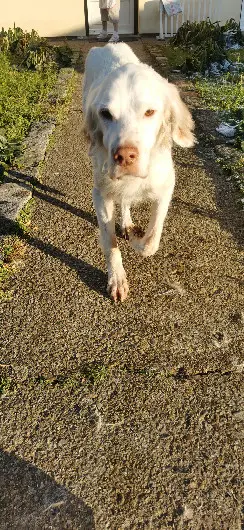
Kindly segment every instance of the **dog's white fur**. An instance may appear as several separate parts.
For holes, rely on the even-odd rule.
[[[175,185],[175,177],[171,151],[173,141],[183,147],[190,147],[194,144],[193,123],[190,113],[180,97],[177,88],[159,75],[150,67],[140,62],[130,48],[125,43],[109,44],[102,48],[91,48],[86,60],[83,93],[83,108],[85,119],[85,129],[90,141],[89,153],[92,159],[94,174],[93,200],[99,224],[102,244],[107,261],[108,273],[108,292],[114,300],[124,300],[128,293],[128,285],[115,235],[115,203],[121,204],[121,226],[123,231],[129,235],[129,244],[143,256],[147,257],[155,253],[159,246],[163,225]],[[152,212],[147,230],[142,237],[138,237],[130,216],[130,204],[148,199],[152,200]],[[137,149],[138,157],[135,163],[127,168],[121,167],[114,159],[114,154],[119,147],[130,146]],[[151,116],[144,115],[147,110],[155,111]]]

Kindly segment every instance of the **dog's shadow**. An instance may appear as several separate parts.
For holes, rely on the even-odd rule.
[[[42,530],[45,528],[64,529],[73,527],[78,530],[95,530],[95,524],[92,509],[80,499],[68,491],[66,487],[60,485],[42,470],[12,454],[0,450],[0,457],[0,529],[25,530]]]
[[[7,235],[17,234],[20,239],[32,247],[39,250],[45,254],[59,260],[72,269],[74,269],[78,275],[80,280],[88,286],[92,290],[104,296],[106,295],[106,282],[107,278],[105,273],[101,270],[88,263],[82,259],[74,257],[74,256],[60,249],[51,243],[42,241],[41,239],[34,236],[21,230],[17,222],[11,221],[0,215],[0,233],[3,237]]]
[[[17,233],[18,237],[32,247],[38,249],[47,255],[59,260],[75,271],[78,275],[80,280],[88,286],[92,290],[106,297],[106,275],[102,270],[97,268],[83,260],[72,255],[60,249],[51,243],[42,241],[41,239],[20,229],[18,223],[0,215],[0,237]],[[11,170],[5,181],[16,183],[20,185],[31,185],[35,187],[32,189],[33,196],[54,206],[69,212],[78,217],[82,218],[90,224],[96,227],[98,226],[97,222],[96,215],[91,212],[87,212],[76,206],[64,200],[64,194],[58,190],[42,183],[26,174],[16,170]]]
[[[80,280],[84,283],[92,290],[107,298],[108,296],[106,291],[107,275],[101,269],[97,268],[83,260],[72,255],[60,249],[51,243],[45,242],[31,234],[24,232],[19,229],[18,223],[7,219],[0,215],[0,234],[7,235],[15,233],[29,245],[40,250],[45,254],[59,260],[72,269],[76,271]],[[33,196],[83,219],[96,228],[98,227],[97,219],[95,213],[88,212],[64,200],[64,194],[57,189],[41,183],[37,180],[17,170],[11,170],[5,181],[10,182],[17,183],[21,185],[32,184],[34,187],[33,192]],[[119,239],[124,240],[119,223],[116,223],[116,234]]]

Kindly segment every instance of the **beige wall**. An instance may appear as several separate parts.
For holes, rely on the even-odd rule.
[[[216,19],[221,21],[224,22],[229,19],[233,18],[238,22],[240,22],[240,17],[242,0],[223,0],[219,2],[215,0],[214,4],[217,4],[216,9],[217,18]]]
[[[84,36],[85,34],[84,0],[38,0],[36,3],[31,0],[1,0],[1,16],[0,25],[6,29],[13,26],[14,22],[18,26],[25,30],[36,29],[41,36]],[[176,24],[181,25],[182,22],[188,18],[188,5],[190,6],[189,11],[189,20],[198,19],[198,7],[200,1],[200,13],[202,18],[205,13],[204,9],[206,4],[206,12],[211,9],[211,19],[223,22],[230,18],[235,18],[239,23],[241,8],[241,0],[181,0],[184,6],[184,20],[181,14],[176,21],[176,17],[173,17],[173,31],[177,29]],[[139,33],[159,33],[159,0],[138,0],[139,4]],[[168,31],[170,34],[171,26],[171,20],[169,20],[168,27]]]
[[[0,0],[1,6],[1,10],[0,25],[7,29],[15,24],[23,29],[29,31],[33,28],[42,36],[78,36],[85,35],[84,0],[39,0],[35,1],[31,0]]]

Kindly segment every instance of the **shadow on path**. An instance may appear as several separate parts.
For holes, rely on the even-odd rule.
[[[5,530],[8,528],[14,530],[43,530],[51,528],[57,530],[71,529],[84,530],[95,530],[95,524],[92,509],[88,506],[80,499],[71,494],[64,486],[60,485],[48,475],[44,472],[31,464],[10,453],[0,450],[0,529]]]
[[[42,240],[20,230],[18,224],[5,218],[0,216],[0,234],[2,235],[17,234],[21,240],[49,255],[61,261],[76,271],[81,281],[87,285],[91,289],[105,296],[106,277],[105,273],[99,269],[81,259],[75,257],[56,247],[50,243],[46,243]]]
[[[52,187],[45,185],[41,183],[37,180],[32,178],[25,174],[18,171],[10,171],[9,176],[5,179],[7,183],[8,182],[33,184],[34,187],[33,192],[33,196],[71,213],[87,221],[94,226],[98,226],[96,216],[89,212],[87,212],[78,207],[68,203],[61,199],[56,196],[62,197],[64,194],[58,190]],[[49,195],[51,194],[55,196]]]

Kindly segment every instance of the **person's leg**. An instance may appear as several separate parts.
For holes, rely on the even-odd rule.
[[[114,29],[113,34],[109,41],[109,42],[113,42],[115,43],[119,41],[118,27],[119,25],[119,5],[117,4],[108,10],[108,12],[109,20],[112,22],[113,26]],[[118,3],[119,0],[117,0]]]
[[[102,21],[102,30],[107,33],[107,21]]]
[[[107,35],[107,29],[108,13],[108,9],[102,8],[100,9],[102,25],[102,30],[98,36],[97,37],[98,40],[102,40],[106,39]]]

